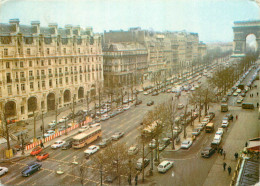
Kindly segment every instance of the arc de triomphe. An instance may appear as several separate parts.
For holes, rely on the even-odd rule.
[[[252,21],[238,21],[234,22],[233,30],[234,34],[233,47],[233,53],[232,57],[241,57],[245,56],[246,50],[246,37],[250,34],[254,34],[256,38],[256,47],[259,52],[260,50],[260,20],[254,20]]]

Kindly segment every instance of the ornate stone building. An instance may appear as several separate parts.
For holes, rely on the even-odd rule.
[[[47,27],[41,27],[39,21],[32,21],[30,25],[19,25],[19,19],[11,19],[8,24],[0,23],[0,109],[5,111],[8,118],[13,119],[26,119],[31,116],[33,112],[56,110],[55,107],[60,108],[70,105],[73,99],[76,102],[82,101],[88,95],[95,94],[95,88],[97,83],[103,83],[103,57],[101,43],[101,36],[93,33],[91,28],[82,29],[78,26],[74,27],[66,24],[65,28],[58,28],[58,24],[51,24]]]

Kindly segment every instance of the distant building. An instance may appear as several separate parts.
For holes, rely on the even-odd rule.
[[[47,27],[41,27],[39,21],[32,21],[30,25],[19,25],[19,19],[11,19],[8,24],[0,23],[0,110],[5,109],[7,117],[11,119],[26,119],[32,116],[33,112],[56,110],[55,107],[62,108],[71,104],[73,99],[77,102],[81,101],[86,97],[87,93],[91,94],[95,94],[96,84],[100,82],[103,83],[103,57],[101,43],[101,36],[93,33],[92,28],[83,29],[78,26],[74,27],[66,24],[65,28],[58,28],[57,24],[51,24]]]

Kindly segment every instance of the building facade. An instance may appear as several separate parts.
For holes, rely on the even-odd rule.
[[[19,25],[19,19],[11,19],[8,24],[0,23],[0,108],[5,111],[7,118],[20,120],[30,118],[34,112],[46,112],[67,106],[71,104],[73,100],[76,102],[82,101],[88,95],[95,94],[95,91],[97,83],[103,83],[103,58],[101,42],[101,36],[93,33],[91,28],[82,29],[78,26],[74,27],[66,24],[65,28],[58,28],[58,24],[49,24],[48,27],[41,27],[39,21],[32,21],[30,25]]]

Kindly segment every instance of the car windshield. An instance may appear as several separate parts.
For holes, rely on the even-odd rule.
[[[184,142],[181,143],[183,144],[188,144],[189,142],[188,141],[184,141]]]

